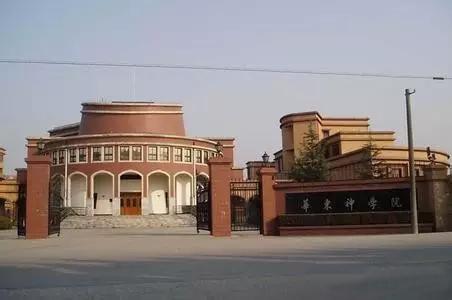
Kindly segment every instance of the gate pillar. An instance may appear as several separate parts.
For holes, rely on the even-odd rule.
[[[231,217],[230,182],[232,175],[232,160],[224,157],[213,157],[208,161],[210,174],[211,212],[211,235],[218,237],[231,236]]]
[[[29,138],[27,141],[27,159],[25,160],[27,164],[27,168],[26,215],[26,239],[42,239],[48,237],[48,227],[49,217],[48,213],[49,207],[49,193],[50,167],[51,161],[49,156],[39,153],[37,146],[38,139]]]
[[[261,197],[262,205],[261,234],[271,236],[278,235],[277,220],[276,199],[275,192],[273,188],[274,180],[274,176],[276,172],[275,168],[264,167],[259,170],[259,174],[261,185]]]
[[[447,168],[441,166],[437,166],[433,165],[424,168],[424,173],[426,181],[429,200],[433,203],[434,219],[434,231],[439,232],[448,231],[448,223],[452,221],[447,219],[449,219],[449,213],[448,209],[450,198],[450,194],[448,188]]]

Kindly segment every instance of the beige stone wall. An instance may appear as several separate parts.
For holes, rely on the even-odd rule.
[[[335,158],[330,158],[328,162],[331,177],[336,180],[353,179],[356,177],[356,169],[361,160],[363,155],[360,151],[362,147],[372,141],[372,144],[379,149],[380,153],[378,157],[388,168],[395,169],[398,176],[408,176],[408,152],[407,147],[399,146],[395,146],[395,136],[393,131],[369,131],[369,118],[323,118],[316,112],[307,112],[287,115],[281,118],[283,170],[284,173],[290,171],[303,143],[303,138],[309,127],[310,122],[314,125],[316,131],[321,139],[323,138],[323,130],[329,130],[329,136],[325,140],[326,148],[338,142],[340,149],[340,156]],[[415,149],[415,158],[416,164],[420,166],[429,164],[426,152],[426,149],[420,148]],[[432,150],[436,156],[436,163],[444,166],[449,167],[449,155],[443,152]],[[422,174],[421,167],[418,173]]]
[[[328,159],[328,165],[330,172],[330,178],[333,180],[358,179],[359,175],[355,171],[359,169],[359,166],[363,159],[364,151],[358,151],[360,150],[335,158]],[[389,168],[393,171],[390,176],[399,177],[397,176],[404,177],[409,176],[408,165],[408,149],[405,147],[383,147],[378,149],[380,152],[376,159],[381,162],[380,167],[385,168]],[[418,173],[421,177],[423,174],[422,167],[430,164],[427,158],[426,150],[417,148],[415,152],[415,162]],[[437,163],[438,164],[449,168],[448,155],[444,153],[436,151]]]
[[[0,181],[0,199],[2,199],[6,200],[5,203],[5,210],[10,212],[10,215],[15,215],[14,211],[15,211],[16,204],[18,197],[18,184],[17,184],[15,179],[5,179],[7,180]]]

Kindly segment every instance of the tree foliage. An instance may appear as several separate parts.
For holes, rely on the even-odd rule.
[[[325,155],[325,150],[323,144],[319,141],[319,137],[311,123],[303,138],[303,143],[298,156],[296,158],[290,174],[291,179],[301,182],[326,181],[328,174],[328,170]]]
[[[373,142],[371,137],[368,143],[363,146],[363,156],[358,166],[358,170],[357,171],[359,178],[364,179],[373,179],[387,177],[382,166],[383,162],[384,161],[378,160],[378,155],[379,156],[381,152]]]

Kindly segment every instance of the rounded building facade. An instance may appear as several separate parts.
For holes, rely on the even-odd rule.
[[[50,136],[45,142],[45,151],[52,157],[51,176],[53,181],[61,181],[61,195],[64,200],[64,206],[71,207],[81,214],[92,215],[140,215],[181,213],[189,211],[192,205],[196,205],[195,191],[197,186],[205,184],[209,177],[207,161],[217,154],[216,147],[218,142],[223,145],[224,155],[233,159],[234,138],[192,138],[185,135],[182,106],[177,104],[162,104],[150,102],[125,102],[95,103],[82,103],[81,122],[54,128],[49,131]]]

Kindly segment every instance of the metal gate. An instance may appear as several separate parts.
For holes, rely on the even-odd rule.
[[[260,183],[257,181],[232,181],[230,185],[231,213],[231,231],[247,231],[260,230],[261,222],[261,208],[260,187]]]
[[[48,227],[48,233],[49,235],[57,233],[59,236],[60,232],[61,214],[63,204],[62,187],[62,182],[58,176],[56,176],[50,181],[49,194]]]
[[[211,203],[210,188],[210,184],[207,182],[206,184],[197,186],[196,209],[197,229],[198,234],[200,230],[206,230],[211,231]]]
[[[20,184],[18,190],[17,212],[17,232],[18,236],[25,236],[26,234],[26,185],[24,184]]]

